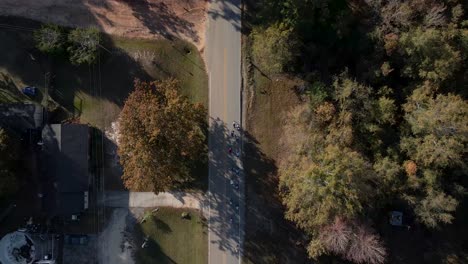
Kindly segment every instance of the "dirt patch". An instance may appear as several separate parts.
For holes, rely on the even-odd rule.
[[[208,0],[186,0],[182,1],[172,0],[43,0],[39,1],[23,0],[1,0],[0,5],[0,16],[18,16],[49,23],[53,23],[73,27],[82,27],[97,26],[107,33],[130,38],[147,38],[151,39],[164,37],[168,38],[177,37],[193,43],[199,50],[203,49],[204,44],[206,13]]]

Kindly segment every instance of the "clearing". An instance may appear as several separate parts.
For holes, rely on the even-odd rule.
[[[203,49],[204,42],[207,0],[186,0],[182,1],[172,0],[43,0],[39,1],[23,0],[1,0],[0,5],[0,16],[15,16],[27,18],[47,23],[52,23],[70,27],[84,27],[95,26],[109,34],[130,38],[147,38],[151,39],[172,38],[184,39],[195,45],[199,50]]]

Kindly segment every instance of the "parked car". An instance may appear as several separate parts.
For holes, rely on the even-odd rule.
[[[89,239],[87,235],[65,235],[64,242],[65,244],[74,245],[85,245],[88,243]]]
[[[36,96],[37,92],[37,88],[32,86],[27,86],[22,89],[22,93],[28,96],[31,96],[32,97]]]

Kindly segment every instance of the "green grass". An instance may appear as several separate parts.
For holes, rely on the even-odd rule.
[[[197,211],[183,209],[167,208],[160,208],[158,212],[154,213],[152,217],[148,217],[144,223],[139,225],[136,230],[137,238],[143,240],[144,237],[149,236],[149,244],[147,248],[138,247],[135,256],[137,264],[151,264],[155,263],[162,264],[166,263],[189,264],[207,264],[207,258],[208,243],[207,238],[207,228],[205,222]],[[182,212],[189,212],[191,217],[188,219],[181,219]]]

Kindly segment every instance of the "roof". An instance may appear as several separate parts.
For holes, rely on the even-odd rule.
[[[88,156],[89,152],[88,139],[88,128],[86,125],[74,124],[53,124],[44,127],[43,132],[44,149],[48,158],[48,172],[55,176],[58,186],[59,192],[75,192],[86,191],[88,187],[89,176],[88,171]]]
[[[0,126],[10,128],[18,131],[28,129],[38,128],[42,126],[43,120],[44,108],[38,104],[32,103],[16,103],[12,104],[0,104]]]
[[[89,131],[88,126],[79,124],[54,124],[45,126],[42,132],[43,146],[43,150],[45,154],[46,166],[46,173],[56,182],[57,194],[55,197],[58,213],[63,214],[76,213],[81,212],[84,208],[84,192],[88,191],[89,187],[89,166],[88,162],[89,148]]]

